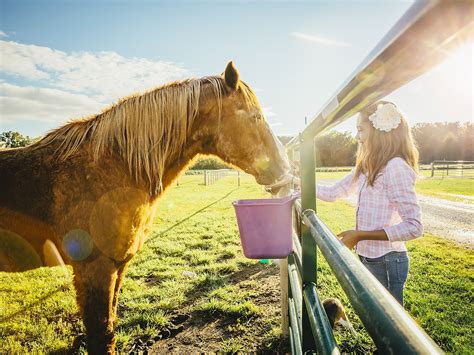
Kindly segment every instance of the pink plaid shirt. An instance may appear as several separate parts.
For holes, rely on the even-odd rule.
[[[416,175],[412,168],[401,158],[397,157],[390,160],[377,176],[373,186],[367,186],[365,175],[361,174],[357,181],[353,181],[354,171],[332,186],[317,185],[317,197],[322,200],[331,202],[349,195],[357,190],[358,196],[356,218],[356,230],[366,231],[385,230],[389,241],[377,241],[367,240],[359,242],[356,247],[356,251],[359,255],[371,258],[380,257],[392,251],[407,251],[404,241],[415,239],[423,234],[423,226],[421,220],[421,212],[415,192],[415,186]]]

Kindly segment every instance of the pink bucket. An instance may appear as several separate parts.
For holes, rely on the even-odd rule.
[[[240,236],[244,254],[247,258],[257,259],[270,258],[284,258],[292,252],[292,202],[300,195],[291,195],[282,198],[238,200],[233,202],[236,213]]]

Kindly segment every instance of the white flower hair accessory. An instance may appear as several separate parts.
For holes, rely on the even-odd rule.
[[[368,118],[371,122],[374,128],[385,132],[389,132],[394,129],[398,127],[401,122],[401,115],[395,105],[391,103],[387,103],[378,105],[377,110],[371,115]]]

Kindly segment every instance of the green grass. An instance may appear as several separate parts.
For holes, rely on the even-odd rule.
[[[445,199],[456,200],[463,200],[463,198],[449,195],[449,194],[453,194],[469,196],[474,196],[474,179],[464,178],[443,178],[445,179],[433,178],[435,179],[428,178],[417,180],[416,188],[419,193],[436,197]]]
[[[22,273],[0,273],[0,353],[23,353],[27,351],[33,351],[42,352],[66,348],[74,339],[75,335],[82,331],[82,327],[78,317],[74,290],[68,274],[59,268],[42,268]]]
[[[446,352],[461,353],[472,353],[474,344],[473,328],[474,320],[474,252],[456,246],[453,242],[426,234],[424,237],[409,244],[409,251],[411,259],[411,271],[407,286],[406,308],[418,320],[421,325]]]
[[[119,302],[119,321],[116,329],[117,349],[121,352],[143,350],[150,346],[165,332],[176,327],[176,317],[184,314],[199,320],[201,329],[208,324],[212,332],[223,334],[212,351],[251,351],[282,350],[279,326],[278,300],[269,306],[267,299],[273,293],[274,300],[278,281],[277,268],[259,264],[243,257],[231,201],[243,198],[256,198],[267,195],[249,178],[242,178],[242,186],[237,189],[236,178],[225,178],[210,186],[203,186],[200,176],[188,176],[180,178],[180,184],[170,189],[160,202],[153,232],[142,250],[133,260],[127,272]],[[459,353],[472,353],[473,335],[471,328],[473,323],[472,313],[473,252],[434,236],[426,236],[408,244],[412,263],[406,293],[407,309],[445,351]],[[0,273],[0,353],[48,352],[67,351],[76,337],[84,332],[75,303],[75,294],[68,274],[59,268],[42,268],[22,273]],[[320,256],[318,268],[320,298],[339,297],[347,307],[350,319],[359,335],[355,337],[343,328],[336,331],[336,338],[345,352],[371,352],[374,346],[324,260]],[[354,227],[354,208],[343,202],[330,203],[320,202],[318,212],[335,234]]]
[[[211,313],[212,314],[217,313],[236,316],[237,318],[241,316],[250,317],[259,315],[261,312],[260,308],[253,303],[250,296],[257,296],[253,291],[241,291],[240,288],[232,285],[228,285],[217,289],[209,293],[205,300],[193,308],[199,312]]]

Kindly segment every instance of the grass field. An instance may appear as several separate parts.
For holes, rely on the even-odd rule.
[[[119,322],[116,330],[118,350],[122,352],[137,351],[164,352],[172,350],[178,352],[201,351],[286,351],[288,344],[280,339],[279,318],[278,268],[272,265],[263,265],[242,256],[232,203],[235,199],[260,197],[266,195],[250,178],[243,178],[242,186],[237,188],[236,178],[225,178],[210,186],[203,186],[201,176],[187,176],[180,179],[180,184],[170,189],[160,202],[154,229],[144,248],[133,261],[127,273],[119,303]],[[472,327],[473,320],[473,251],[463,249],[448,241],[432,236],[426,236],[409,244],[411,267],[406,293],[407,309],[445,351],[457,353],[471,353],[474,342]],[[84,332],[77,310],[69,274],[71,269],[42,268],[22,273],[0,273],[0,353],[49,352],[67,352],[78,336],[74,350],[83,351],[80,335]],[[371,352],[375,348],[321,256],[318,276],[321,298],[339,297],[347,307],[358,336],[354,336],[344,329],[337,329],[336,337],[344,352]],[[318,212],[335,233],[354,227],[354,209],[342,201],[332,204],[322,203],[318,204]]]
[[[467,199],[460,196],[452,196],[455,195],[474,196],[474,179],[464,178],[455,178],[433,179],[426,178],[418,180],[417,183],[416,188],[419,193],[440,198],[461,201]]]

